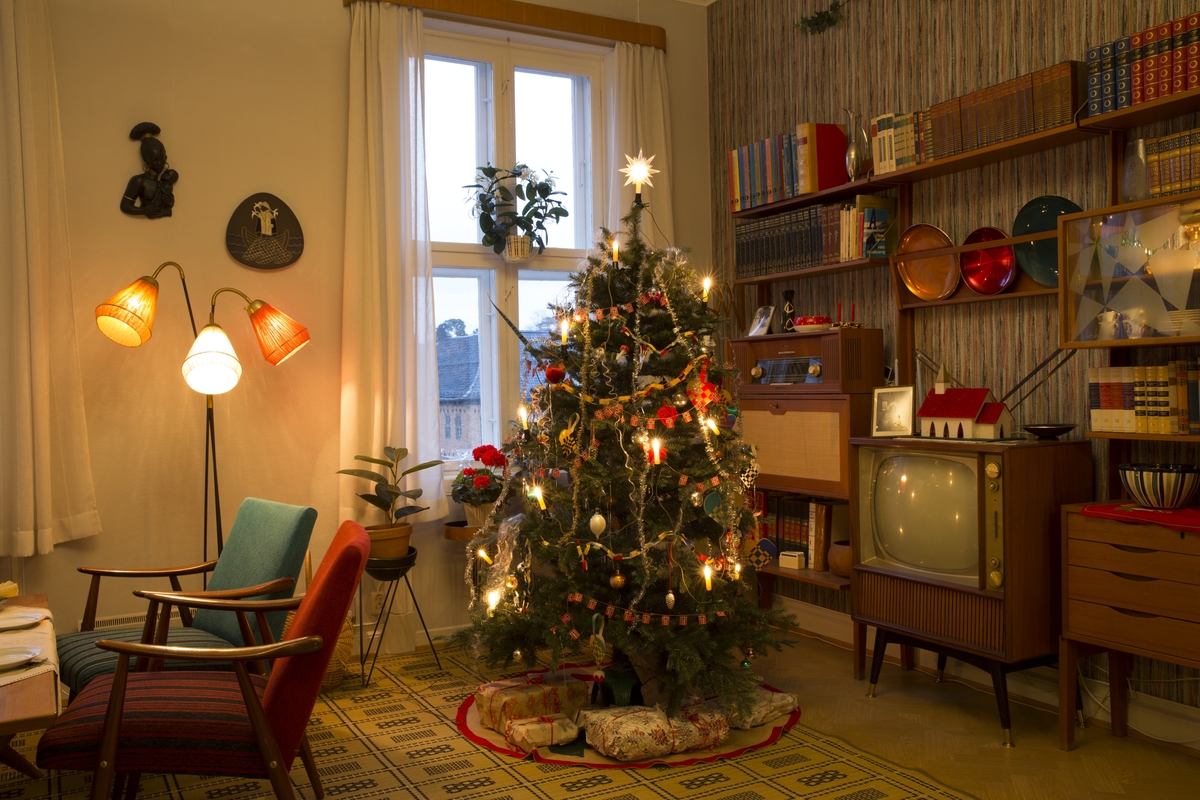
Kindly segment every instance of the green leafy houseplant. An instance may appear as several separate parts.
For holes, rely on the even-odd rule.
[[[410,474],[442,464],[441,460],[428,461],[398,472],[399,466],[408,455],[408,449],[385,446],[383,459],[357,454],[355,460],[386,467],[387,475],[376,470],[356,468],[339,470],[337,474],[345,474],[374,482],[374,493],[358,493],[359,497],[387,514],[388,525],[399,524],[406,517],[428,509],[407,502],[418,499],[423,492],[420,488],[405,490],[400,485],[404,477]]]
[[[554,190],[553,175],[540,173],[518,162],[511,170],[490,165],[478,167],[476,183],[467,186],[473,214],[477,215],[483,244],[492,248],[497,255],[504,252],[509,235],[528,235],[541,253],[545,250],[547,237],[546,222],[557,223],[570,214],[557,197],[564,196],[565,192]]]

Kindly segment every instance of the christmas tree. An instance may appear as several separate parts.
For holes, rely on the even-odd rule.
[[[752,448],[742,442],[737,421],[736,376],[715,354],[713,333],[723,320],[707,311],[708,281],[702,283],[678,249],[654,249],[641,234],[646,213],[639,188],[618,247],[612,233],[603,229],[584,269],[573,276],[574,306],[553,308],[561,329],[551,338],[525,342],[529,360],[522,366],[544,378],[518,410],[513,435],[501,448],[508,460],[503,491],[489,522],[470,546],[471,625],[458,640],[472,644],[490,666],[536,665],[538,651],[547,651],[554,666],[581,657],[637,670],[648,703],[657,699],[673,715],[688,694],[716,696],[745,708],[756,684],[749,657],[779,646],[771,629],[791,622],[783,611],[758,609],[753,569],[744,563],[743,547],[757,523],[746,497],[757,471]],[[515,494],[523,499],[526,513],[501,521]]]

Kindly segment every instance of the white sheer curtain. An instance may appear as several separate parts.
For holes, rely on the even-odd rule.
[[[351,466],[355,454],[381,456],[384,445],[406,446],[409,466],[439,458],[437,368],[433,306],[433,285],[425,177],[423,127],[423,43],[421,11],[388,3],[358,2],[351,6],[351,27],[346,224],[344,252],[340,465]],[[429,469],[409,476],[408,488],[424,489],[419,503],[430,510],[407,521],[436,519],[446,514],[441,469]],[[361,518],[368,524],[381,521],[382,516],[355,497],[363,482],[343,479],[340,498],[341,518]]]
[[[101,529],[94,491],[73,314],[62,145],[48,11],[45,0],[11,0],[0,4],[0,448],[0,556],[28,556],[50,552],[57,543],[99,534]]]
[[[634,186],[622,186],[626,176],[618,171],[626,162],[625,155],[636,157],[640,149],[646,157],[654,156],[653,167],[661,171],[652,177],[653,187],[643,187],[643,201],[648,204],[654,221],[644,220],[643,233],[654,246],[663,247],[674,243],[671,185],[672,181],[670,143],[671,137],[665,59],[664,51],[657,48],[618,42],[612,54],[605,56],[608,117],[613,122],[613,134],[609,149],[609,185],[606,224],[612,230],[620,230],[620,219],[627,213],[634,198]]]

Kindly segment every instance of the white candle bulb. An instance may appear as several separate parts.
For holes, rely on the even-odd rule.
[[[702,284],[703,289],[702,296],[702,302],[707,303],[709,299],[709,293],[712,283],[712,279],[709,277],[704,277]]]
[[[561,323],[561,343],[564,347],[567,343],[569,328],[569,318],[565,316],[564,317]]]
[[[651,443],[651,446],[653,454],[653,462],[656,466],[661,463],[661,443],[658,438],[654,438]]]
[[[706,563],[703,569],[704,580],[705,578],[706,591],[712,591],[712,568]]]
[[[547,507],[543,494],[541,486],[535,486],[533,492],[540,509],[544,511]]]
[[[476,554],[488,564],[490,565],[494,562],[492,560],[484,548],[480,548]]]
[[[518,406],[517,413],[520,421],[524,430],[529,430],[528,417],[529,413],[527,408],[523,403]]]

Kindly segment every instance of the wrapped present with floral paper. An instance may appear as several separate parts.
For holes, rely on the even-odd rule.
[[[481,723],[484,727],[504,733],[510,720],[545,715],[561,714],[572,718],[587,702],[589,683],[566,676],[548,677],[542,673],[515,677],[481,685],[476,689],[475,702]]]
[[[652,759],[672,752],[670,723],[664,712],[656,707],[629,706],[603,709],[585,709],[578,718],[579,724],[586,729],[586,743],[602,755],[624,762]]]
[[[579,729],[573,721],[562,714],[553,714],[509,720],[505,730],[505,739],[508,744],[526,753],[538,747],[553,745],[565,744],[573,741],[578,737]]]
[[[697,697],[694,701],[685,703],[676,717],[670,718],[672,752],[675,753],[712,748],[726,740],[730,732],[730,723],[720,711],[708,707]]]
[[[731,728],[745,730],[762,725],[784,714],[789,714],[797,708],[797,699],[795,695],[781,692],[776,692],[760,687],[755,687],[752,703],[748,712],[743,714],[735,706],[725,705],[718,699],[708,700],[708,706],[726,715]]]

